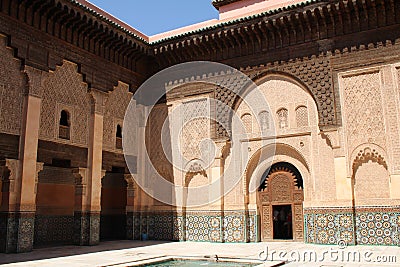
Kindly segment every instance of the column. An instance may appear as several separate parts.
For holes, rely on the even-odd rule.
[[[225,215],[224,186],[225,186],[224,181],[224,170],[225,160],[229,153],[230,149],[230,144],[229,140],[219,140],[215,141],[217,151],[211,171],[212,181],[213,182],[219,179],[219,188],[218,192],[212,192],[212,194],[218,194],[220,197],[220,201],[215,202],[215,204],[219,205],[221,213],[220,216],[220,241],[223,242],[225,241],[225,234],[224,219]],[[210,199],[214,199],[215,196],[210,196]]]
[[[346,158],[345,148],[343,144],[344,139],[341,128],[337,128],[339,129],[324,132],[322,137],[327,138],[328,142],[332,148],[334,153],[335,180],[336,184],[336,199],[335,204],[344,207],[348,207],[352,211],[347,211],[347,215],[352,216],[352,222],[351,227],[355,237],[356,229],[356,215],[355,210],[354,187],[354,178],[348,165],[348,160],[350,160]],[[336,234],[337,242],[340,238],[340,229],[341,225],[339,223],[337,226],[338,231]],[[349,244],[356,245],[356,238],[354,238],[350,242],[349,240]]]
[[[343,138],[340,129],[334,129],[336,130],[326,131],[323,134],[323,138],[327,139],[334,152],[335,181],[336,183],[336,192],[337,202],[341,202],[341,206],[353,206],[352,181],[351,176],[348,172],[348,167],[344,149],[342,142]]]
[[[140,233],[139,234],[139,229],[135,229],[135,227],[139,227],[140,226],[135,224],[135,212],[134,208],[135,188],[134,178],[133,175],[129,174],[125,174],[124,177],[127,183],[127,190],[126,217],[126,238],[130,240],[134,240]]]
[[[101,180],[105,173],[102,169],[102,153],[103,131],[103,123],[104,105],[107,98],[107,93],[92,89],[90,93],[91,97],[92,105],[90,120],[89,136],[88,155],[87,170],[80,168],[75,170],[74,173],[77,180],[76,187],[75,212],[74,216],[75,224],[75,243],[78,245],[98,245],[100,238],[100,227],[101,195]]]
[[[87,204],[87,190],[86,192],[87,184],[87,178],[88,180],[87,172],[87,168],[76,168],[72,170],[75,180],[75,193],[74,216],[74,235],[73,240],[76,245],[82,245],[89,244],[89,238],[87,226],[88,225],[87,221],[87,217],[85,217],[83,213],[88,205]]]
[[[31,251],[33,247],[34,229],[35,214],[36,208],[36,189],[38,176],[38,172],[42,169],[43,164],[37,162],[37,154],[39,130],[41,102],[41,87],[42,71],[33,68],[26,65],[24,73],[27,78],[27,85],[24,93],[23,112],[23,117],[20,138],[19,151],[18,160],[6,160],[6,166],[10,172],[9,179],[9,194],[7,206],[3,211],[2,218],[6,218],[6,233],[0,237],[2,246],[0,247],[0,251],[8,252],[26,252]]]

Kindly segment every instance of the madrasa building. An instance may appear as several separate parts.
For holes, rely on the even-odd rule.
[[[68,244],[95,245],[104,240],[142,239],[179,241],[250,242],[290,240],[316,244],[348,244],[399,245],[400,219],[400,0],[215,0],[211,3],[219,12],[219,18],[149,37],[85,0],[0,0],[0,252],[26,252],[38,247]],[[161,71],[168,73],[157,86],[146,86],[148,79]],[[146,99],[160,92],[159,97],[150,105]],[[249,91],[250,83],[256,85],[256,90]]]

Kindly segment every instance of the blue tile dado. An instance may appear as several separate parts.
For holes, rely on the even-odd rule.
[[[357,244],[370,245],[400,245],[399,236],[400,238],[400,207],[394,208],[389,208],[382,207],[378,208],[362,208],[356,210],[356,222]]]
[[[342,241],[350,245],[358,244],[369,245],[398,245],[400,232],[400,209],[397,207],[359,207],[353,208],[349,207],[337,208],[308,208],[304,210],[305,236],[305,242],[309,243],[324,244],[337,244]]]
[[[254,210],[250,212],[240,211],[225,211],[224,213],[212,211],[188,211],[184,212],[161,212],[157,213],[153,212],[136,212],[133,220],[137,226],[133,228],[135,232],[134,236],[136,240],[140,233],[147,233],[149,238],[155,240],[197,241],[202,242],[208,241],[213,242],[256,242],[256,225],[257,217]]]

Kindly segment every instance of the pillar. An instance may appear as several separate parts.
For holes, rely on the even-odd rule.
[[[100,240],[100,227],[101,195],[101,180],[105,173],[102,169],[102,153],[103,131],[103,123],[104,105],[107,98],[107,93],[95,90],[90,91],[92,108],[91,111],[89,133],[88,160],[86,169],[82,168],[75,169],[74,173],[76,181],[76,190],[74,219],[75,223],[74,229],[75,229],[74,239],[76,245],[97,245]]]
[[[212,168],[211,169],[212,183],[219,178],[219,192],[211,192],[214,194],[219,194],[221,200],[214,202],[219,205],[221,213],[220,216],[220,241],[223,242],[225,241],[225,229],[224,225],[225,211],[225,198],[224,193],[225,189],[224,178],[225,180],[224,174],[225,160],[229,154],[230,148],[230,144],[229,140],[222,139],[224,140],[219,140],[215,141],[217,151]],[[215,196],[210,196],[210,199],[214,199]]]
[[[338,200],[341,201],[348,201],[348,205],[352,205],[352,191],[351,178],[348,177],[347,172],[347,164],[346,157],[342,156],[344,157],[335,157],[334,160],[335,171],[336,189],[336,195]]]
[[[333,151],[334,155],[335,180],[336,188],[336,202],[340,202],[342,206],[346,206],[348,207],[353,205],[352,188],[352,183],[350,175],[348,172],[348,167],[347,163],[346,154],[342,143],[343,137],[342,131],[339,127],[339,129],[326,130],[321,134],[322,138],[326,139],[328,143],[331,147]]]
[[[37,162],[37,155],[39,131],[41,103],[41,86],[42,72],[26,65],[24,73],[27,81],[27,85],[24,93],[23,108],[18,159],[7,159],[5,165],[10,172],[7,183],[9,183],[8,193],[8,203],[2,207],[1,221],[5,224],[3,232],[0,237],[0,251],[9,253],[13,252],[15,253],[32,251],[33,246],[34,230],[34,226],[36,207],[36,192],[38,173],[42,168],[43,164]]]
[[[125,174],[124,177],[127,183],[127,190],[126,217],[126,238],[129,240],[134,240],[139,234],[140,233],[136,233],[140,229],[135,229],[135,227],[139,227],[139,225],[136,225],[135,222],[134,198],[135,196],[135,185],[133,176],[130,174]]]

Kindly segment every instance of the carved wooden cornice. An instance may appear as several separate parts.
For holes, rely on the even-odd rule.
[[[222,6],[224,6],[235,2],[242,1],[240,0],[213,0],[212,3],[213,6],[217,9],[218,9]]]
[[[50,69],[54,70],[56,65],[61,65],[64,58],[82,65],[80,71],[85,77],[85,82],[103,90],[111,90],[118,80],[110,82],[114,73],[120,76],[124,76],[123,81],[136,88],[143,79],[140,75],[148,76],[144,62],[148,60],[148,44],[144,39],[105,18],[74,0],[37,0],[33,1],[3,0],[0,5],[0,33],[9,36],[8,45],[15,50],[15,56],[23,61],[25,65],[46,71]],[[105,72],[98,75],[94,78],[94,72]],[[138,66],[141,70],[141,75],[137,71]]]
[[[313,93],[316,98],[319,91],[327,91],[332,99],[331,69],[329,61],[323,60],[318,69],[311,66],[311,71],[300,71],[302,64],[291,64],[290,61],[322,55],[327,58],[338,51],[353,51],[361,48],[370,49],[371,45],[382,43],[394,43],[400,39],[400,1],[392,0],[317,0],[222,23],[151,43],[141,38],[122,26],[82,4],[83,0],[40,0],[34,1],[2,0],[0,7],[0,33],[7,35],[9,39],[8,45],[15,50],[15,55],[26,65],[46,71],[53,69],[67,59],[78,64],[78,70],[89,87],[104,91],[112,90],[121,81],[127,83],[134,90],[153,73],[160,69],[184,62],[197,60],[221,62],[239,68],[263,66],[260,76],[272,66],[278,66],[276,70],[291,73],[300,79]],[[340,124],[337,117],[331,114],[336,107],[331,103],[318,102],[321,126]],[[289,62],[285,66],[293,65],[291,69],[279,67],[279,62]],[[316,80],[321,79],[320,74],[327,79],[324,86]]]
[[[397,29],[400,22],[400,2],[393,0],[372,0],[368,1],[346,0],[320,0],[275,10],[219,24],[162,40],[157,43],[152,44],[152,52],[163,67],[190,60],[203,60],[224,61],[239,57],[272,53],[282,57],[296,56],[296,50],[306,56],[303,51],[309,52],[309,54],[355,46],[365,43],[393,40],[400,37]],[[378,30],[380,28],[385,29],[385,33]],[[365,34],[368,30],[372,34]],[[295,49],[291,52],[290,47]],[[276,60],[272,55],[272,60]]]

